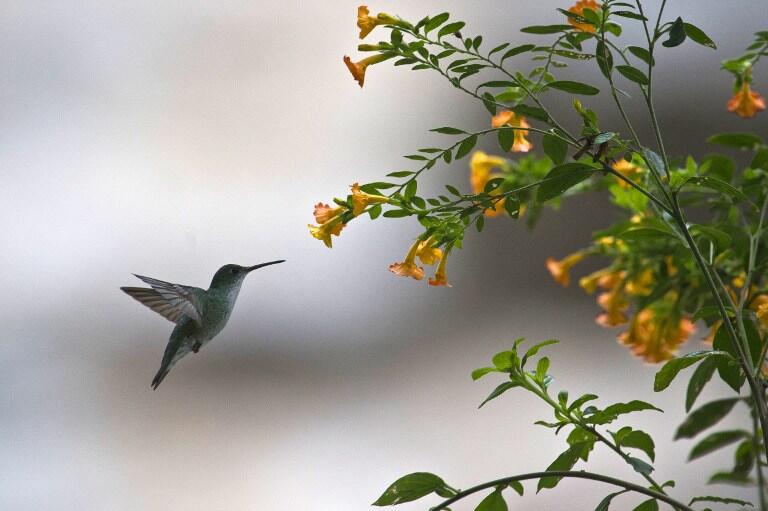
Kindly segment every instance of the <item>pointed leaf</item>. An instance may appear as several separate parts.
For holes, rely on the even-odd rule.
[[[497,487],[492,493],[485,497],[475,509],[475,511],[508,511],[508,507],[502,493],[503,487]]]
[[[709,382],[717,367],[718,361],[718,357],[712,357],[706,359],[697,367],[689,381],[686,397],[686,402],[685,406],[686,412],[689,412],[705,385]]]
[[[710,402],[693,411],[679,427],[675,435],[675,439],[684,438],[692,438],[702,431],[716,424],[729,413],[740,398],[728,398]]]
[[[424,472],[416,472],[402,477],[390,485],[384,492],[372,505],[379,506],[386,506],[399,504],[416,500],[438,490],[447,489],[444,481],[439,477],[433,474]]]
[[[731,444],[742,439],[751,437],[747,431],[739,430],[729,430],[710,434],[693,447],[689,455],[688,462],[706,455],[716,450]]]
[[[500,396],[508,390],[520,386],[517,383],[509,381],[510,382],[505,382],[497,386],[489,395],[477,408],[482,408],[485,404],[494,399]]]

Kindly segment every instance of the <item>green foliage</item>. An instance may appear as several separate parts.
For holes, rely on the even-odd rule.
[[[373,504],[376,506],[386,506],[399,504],[416,500],[432,493],[436,493],[442,496],[450,496],[456,492],[449,488],[441,478],[433,474],[424,472],[416,472],[402,477],[391,484]]]

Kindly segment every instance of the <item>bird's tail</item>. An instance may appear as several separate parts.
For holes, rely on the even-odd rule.
[[[160,384],[165,378],[170,371],[172,365],[168,364],[163,364],[153,379],[151,385],[154,391],[158,388]]]

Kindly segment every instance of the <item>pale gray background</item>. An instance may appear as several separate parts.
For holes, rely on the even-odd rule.
[[[682,498],[703,490],[701,482],[716,466],[730,464],[729,453],[685,465],[689,442],[671,443],[673,428],[683,417],[683,384],[653,396],[650,383],[655,369],[629,357],[612,332],[595,326],[593,298],[551,283],[542,263],[547,255],[560,256],[585,243],[591,230],[608,222],[613,214],[600,198],[588,197],[569,204],[561,215],[548,213],[536,233],[502,218],[488,221],[485,236],[471,235],[449,264],[453,289],[436,289],[388,274],[387,265],[401,258],[418,229],[415,221],[353,223],[330,251],[306,233],[313,203],[345,193],[345,186],[409,166],[399,155],[445,140],[426,131],[438,125],[487,126],[487,113],[435,76],[384,65],[372,67],[361,92],[340,61],[345,53],[357,58],[356,2],[178,1],[6,2],[0,5],[0,282],[0,303],[0,508],[11,510],[363,510],[396,477],[415,470],[436,471],[456,486],[545,467],[563,447],[563,440],[530,423],[549,414],[531,397],[512,393],[478,412],[476,405],[498,381],[470,382],[469,373],[518,336],[565,341],[551,353],[557,388],[598,392],[608,401],[642,396],[664,406],[668,415],[637,414],[629,423],[652,430],[658,439],[658,479],[676,478]],[[766,28],[766,1],[670,1],[669,16],[697,9],[693,19],[720,44],[720,54],[689,43],[659,55],[657,94],[661,119],[675,152],[707,150],[702,141],[715,125],[766,132],[766,114],[746,124],[725,112],[731,82],[718,69],[720,59],[741,51],[753,31]],[[131,271],[204,288],[217,267],[228,262],[251,264],[279,257],[289,261],[249,276],[228,329],[199,355],[186,358],[155,393],[148,388],[172,325],[122,294],[117,287],[137,284]],[[553,9],[570,2],[457,1],[383,2],[370,6],[413,19],[447,9],[468,22],[467,33],[485,32],[487,44],[535,40],[516,31],[527,24],[563,21]],[[567,481],[558,490],[524,498],[518,509],[592,509],[609,488],[587,482]],[[466,162],[434,169],[424,187],[448,181],[467,188]],[[638,479],[601,447],[594,455],[596,471]],[[603,85],[594,65],[562,74]],[[646,124],[639,104],[630,108]],[[706,398],[724,392],[713,385]],[[699,336],[684,349],[697,349]],[[566,102],[552,108],[568,113]]]

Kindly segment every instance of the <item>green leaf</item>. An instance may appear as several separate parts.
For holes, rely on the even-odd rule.
[[[712,357],[706,359],[697,367],[689,381],[686,398],[686,412],[689,412],[705,385],[709,382],[717,367],[718,361],[718,357]]]
[[[583,451],[587,447],[582,443],[578,443],[570,446],[567,450],[562,453],[547,467],[546,471],[564,471],[571,470],[580,457]],[[548,476],[540,479],[537,488],[537,493],[543,489],[554,488],[563,477]]]
[[[508,58],[512,57],[519,54],[527,52],[535,48],[536,46],[532,44],[524,44],[513,48],[507,51],[501,58],[500,63],[501,63]]]
[[[667,240],[671,238],[677,238],[672,232],[654,227],[633,227],[619,234],[622,239],[629,242],[641,242],[651,240]]]
[[[686,38],[686,33],[684,23],[682,18],[678,17],[673,23],[672,27],[669,32],[669,36],[667,40],[661,43],[664,47],[675,47],[683,43]]]
[[[377,204],[368,209],[368,213],[372,221],[373,220],[374,220],[380,216],[382,212],[382,208],[381,204]]]
[[[475,511],[508,511],[508,507],[502,493],[503,487],[497,487],[492,493],[485,497],[475,509]]]
[[[620,446],[639,449],[646,453],[651,461],[655,461],[655,445],[653,439],[646,432],[639,430],[633,430],[620,436],[620,438],[617,442]]]
[[[410,181],[407,185],[403,194],[404,199],[407,201],[411,200],[415,195],[417,191],[418,183],[415,179]]]
[[[713,433],[703,439],[693,447],[689,455],[688,462],[706,455],[714,451],[743,439],[749,438],[750,434],[746,431],[740,430],[730,430]]]
[[[702,431],[716,424],[729,413],[740,398],[728,398],[710,402],[693,411],[679,427],[675,435],[675,440],[682,438],[692,438]]]
[[[514,113],[542,121],[543,122],[549,122],[549,117],[546,112],[542,109],[537,107],[533,107],[528,105],[521,104],[510,108]]]
[[[745,376],[735,358],[737,355],[732,344],[727,328],[722,324],[716,331],[713,344],[714,349],[726,352],[732,356],[729,358],[721,357],[718,361],[717,366],[718,372],[722,380],[738,393],[745,380]]]
[[[451,34],[458,32],[465,26],[464,22],[459,21],[457,22],[449,23],[441,28],[438,33],[438,39],[446,35]]]
[[[585,419],[586,422],[594,424],[607,424],[614,421],[621,415],[638,411],[653,410],[661,412],[664,411],[646,402],[638,400],[634,400],[626,403],[616,403],[605,408],[604,410],[598,411]]]
[[[743,192],[729,184],[716,178],[708,176],[698,176],[686,179],[678,188],[679,190],[688,185],[692,185],[711,189],[720,192],[740,201],[750,202],[748,198]]]
[[[478,139],[477,135],[472,135],[472,136],[464,140],[459,146],[455,156],[456,160],[460,159],[467,155],[476,145]]]
[[[735,504],[737,505],[755,507],[751,502],[733,498],[726,498],[714,496],[700,496],[692,499],[691,500],[688,505],[690,506],[697,502],[713,502],[725,504]]]
[[[552,160],[554,164],[559,165],[563,163],[567,155],[568,144],[559,137],[552,134],[547,134],[543,136],[542,143],[545,154]]]
[[[650,499],[645,501],[636,507],[635,507],[633,511],[658,511],[659,509],[658,502],[654,499]]]
[[[401,218],[413,215],[410,211],[399,209],[394,210],[389,210],[383,213],[383,216],[387,218]]]
[[[652,63],[655,64],[654,60],[648,50],[644,48],[637,46],[628,46],[627,49],[635,56],[647,64],[651,65]]]
[[[451,127],[439,127],[441,128],[436,128],[429,131],[431,131],[443,134],[454,135],[466,134],[466,132],[460,129],[455,128]]]
[[[482,408],[485,404],[494,399],[500,396],[508,390],[520,386],[517,383],[511,381],[505,382],[497,386],[489,395],[477,408]]]
[[[597,63],[601,72],[606,78],[610,78],[613,65],[613,56],[608,46],[604,44],[602,40],[597,41],[595,54],[597,58]]]
[[[660,155],[648,148],[642,148],[642,153],[643,157],[648,165],[656,174],[661,175],[665,174],[665,167],[664,162]]]
[[[692,24],[688,23],[683,23],[685,33],[690,39],[699,44],[713,49],[717,49],[716,45],[712,39],[708,37],[706,33],[696,26]]]
[[[594,95],[599,94],[600,90],[595,87],[584,83],[573,81],[567,81],[564,80],[560,81],[554,81],[546,84],[547,87],[555,89],[574,94],[589,95]]]
[[[648,85],[649,81],[648,77],[643,72],[638,69],[631,66],[625,65],[620,65],[615,67],[624,77],[632,81],[641,85]]]
[[[598,505],[595,509],[595,511],[608,511],[612,500],[617,496],[618,496],[629,491],[630,490],[624,490],[610,494],[603,499]]]
[[[416,472],[402,477],[390,485],[384,492],[372,505],[379,506],[386,506],[399,504],[416,500],[438,490],[447,490],[445,482],[439,477],[433,474],[424,472]]]
[[[537,354],[541,348],[551,345],[558,344],[559,340],[551,339],[536,344],[527,350],[523,358],[523,362],[529,359]]]
[[[530,26],[522,28],[520,32],[541,35],[546,34],[552,34],[571,30],[574,28],[570,25],[539,25],[537,26]]]
[[[521,496],[525,495],[524,494],[524,488],[522,484],[518,481],[514,481],[508,484],[508,486],[518,493]]]
[[[635,471],[641,474],[648,475],[654,470],[652,466],[642,460],[641,459],[629,456],[626,459],[631,465]]]
[[[479,368],[472,371],[471,375],[473,382],[492,372],[498,372],[498,369],[494,367],[482,367],[484,368]]]
[[[535,379],[540,382],[543,382],[549,368],[550,362],[548,357],[543,357],[538,361],[535,375]]]
[[[552,168],[545,177],[539,186],[537,193],[537,201],[542,202],[552,199],[561,195],[570,188],[585,180],[591,176],[595,169],[588,165],[576,162],[570,162]]]
[[[722,145],[744,150],[754,150],[764,144],[763,140],[756,135],[749,133],[737,133],[722,133],[711,136],[707,140],[708,143]]]
[[[732,240],[730,235],[716,228],[705,225],[695,224],[690,227],[690,230],[694,237],[705,237],[714,243],[718,253],[723,252],[731,246]]]
[[[514,129],[507,127],[503,127],[498,132],[498,140],[500,148],[505,152],[509,152],[513,144],[514,138]]]
[[[449,19],[449,12],[444,12],[433,17],[429,19],[429,21],[425,24],[424,29],[424,33],[426,34],[431,31],[435,29]]]
[[[656,373],[654,384],[654,391],[658,392],[667,388],[678,374],[682,370],[702,360],[703,359],[716,353],[708,350],[695,352],[679,357],[673,359],[665,363],[663,367]]]
[[[598,396],[593,394],[585,394],[580,397],[572,402],[568,409],[569,413],[570,412],[576,409],[580,409],[581,406],[587,402],[593,400],[598,399]]]

